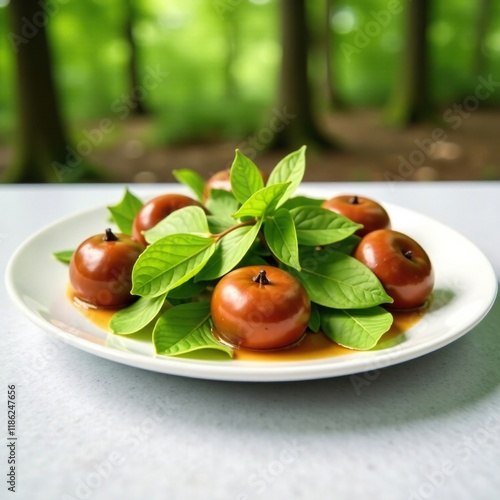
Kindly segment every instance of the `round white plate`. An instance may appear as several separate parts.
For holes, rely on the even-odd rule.
[[[105,207],[97,208],[65,218],[41,230],[24,243],[11,258],[6,273],[7,289],[14,302],[33,323],[59,339],[87,352],[120,363],[158,372],[205,379],[239,381],[285,381],[315,379],[353,374],[381,368],[412,359],[440,348],[454,341],[469,331],[483,319],[493,304],[497,291],[497,281],[492,266],[479,249],[465,238],[445,225],[410,210],[389,204],[384,204],[390,215],[393,228],[403,232],[417,240],[427,251],[433,263],[436,277],[434,300],[430,309],[421,320],[393,342],[372,351],[354,352],[329,358],[299,361],[277,361],[207,360],[156,356],[152,342],[111,334],[92,323],[73,306],[67,296],[68,268],[51,257],[53,252],[74,248],[87,237],[103,230],[108,224],[108,214]],[[310,196],[322,197],[315,193]]]

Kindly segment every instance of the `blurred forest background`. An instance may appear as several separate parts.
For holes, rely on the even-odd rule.
[[[172,168],[193,168],[205,177],[230,165],[237,147],[265,170],[270,170],[281,157],[304,144],[308,145],[308,168],[305,180],[399,181],[500,179],[500,0],[0,0],[0,178],[5,182],[172,182]]]

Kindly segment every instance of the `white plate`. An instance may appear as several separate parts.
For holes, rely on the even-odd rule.
[[[315,379],[353,374],[381,368],[412,359],[440,348],[454,341],[469,331],[483,319],[493,304],[497,291],[497,282],[493,268],[479,249],[464,237],[441,223],[407,209],[384,203],[390,215],[393,228],[404,232],[418,241],[427,251],[434,265],[436,277],[434,301],[430,309],[421,320],[396,340],[369,352],[353,352],[343,355],[320,359],[295,361],[272,361],[208,360],[157,356],[150,341],[115,335],[101,329],[87,319],[72,305],[67,296],[68,271],[66,266],[56,261],[51,255],[55,251],[74,248],[85,238],[102,230],[107,226],[108,214],[105,206],[71,216],[44,228],[24,243],[11,258],[6,273],[7,289],[14,302],[33,323],[59,339],[87,352],[117,362],[149,370],[177,375],[216,380],[247,381],[285,381]],[[316,191],[312,196],[321,197]]]

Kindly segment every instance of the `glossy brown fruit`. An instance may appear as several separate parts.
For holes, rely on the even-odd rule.
[[[132,237],[146,246],[147,242],[142,233],[142,232],[150,229],[163,219],[178,209],[193,205],[201,207],[205,210],[202,204],[190,197],[178,194],[164,194],[151,200],[141,208],[134,219],[132,231]]]
[[[227,191],[231,192],[230,173],[230,169],[226,169],[217,172],[210,177],[206,182],[204,188],[203,199],[206,200],[209,198],[211,189],[218,189]]]
[[[374,230],[381,229],[386,229],[390,228],[390,219],[385,209],[377,202],[371,199],[365,197],[353,195],[340,195],[323,202],[322,207],[338,213],[346,217],[355,222],[364,226],[355,233],[359,236],[363,236]]]
[[[115,234],[108,228],[104,233],[93,236],[87,239],[78,246],[70,262],[69,271],[70,281],[75,297],[83,302],[96,307],[115,308],[126,306],[137,298],[129,293],[132,286],[131,279],[132,269],[138,257],[145,249],[144,245],[134,240],[129,236],[119,233]]]
[[[223,342],[235,347],[257,350],[272,350],[294,345],[302,339],[309,321],[311,309],[310,299],[301,283],[289,273],[276,267],[268,266],[248,266],[230,272],[219,281],[214,290],[211,301],[211,312],[216,334]]]
[[[354,257],[367,266],[378,278],[387,292],[395,301],[387,307],[397,309],[408,309],[422,306],[430,296],[434,285],[434,273],[429,257],[422,247],[414,240],[405,234],[389,229],[380,229],[372,232],[363,237],[354,253]]]
[[[227,191],[231,192],[232,191],[230,179],[230,169],[226,169],[217,172],[213,175],[206,181],[204,189],[203,198],[205,201],[209,198],[211,189],[218,189]],[[260,171],[263,179],[264,183],[266,183],[269,176],[266,172]]]

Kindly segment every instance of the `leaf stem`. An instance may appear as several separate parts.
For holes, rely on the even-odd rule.
[[[241,227],[249,226],[254,225],[257,223],[257,219],[253,219],[251,220],[239,223],[225,230],[220,233],[213,235],[212,236],[216,241],[217,242],[222,238],[231,232]]]

